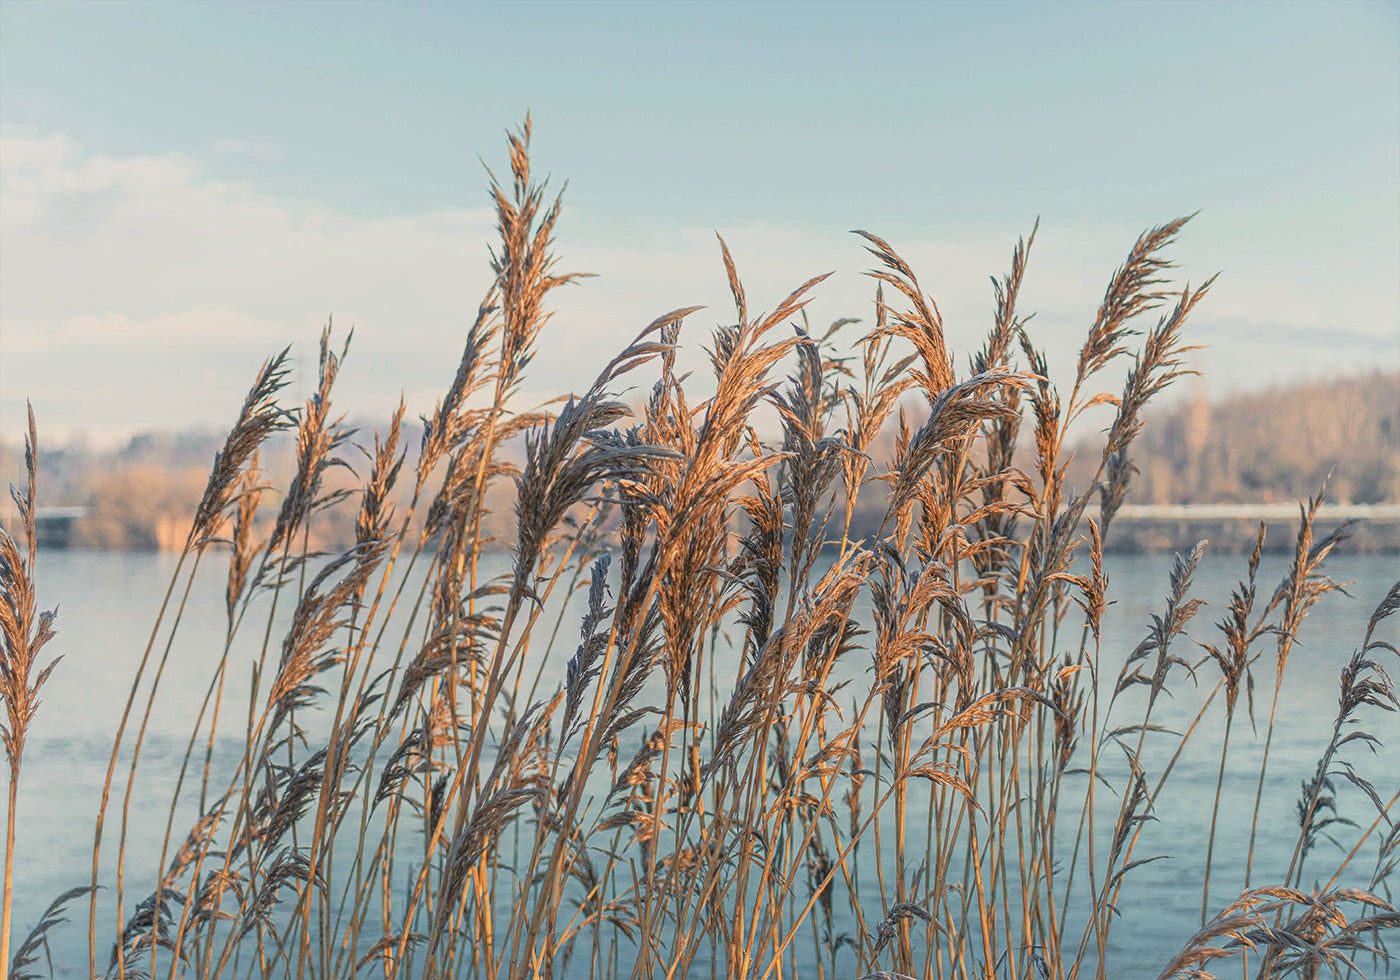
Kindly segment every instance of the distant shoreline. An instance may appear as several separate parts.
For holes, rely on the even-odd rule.
[[[1297,503],[1260,503],[1248,504],[1124,505],[1113,520],[1104,550],[1115,553],[1158,553],[1188,549],[1201,539],[1207,540],[1214,553],[1241,553],[1253,550],[1261,521],[1267,526],[1263,551],[1270,553],[1285,552],[1294,548],[1300,513]],[[1343,505],[1324,504],[1319,510],[1314,528],[1314,538],[1322,538],[1347,520],[1354,520],[1350,536],[1336,545],[1336,554],[1400,554],[1400,504]]]
[[[1211,553],[1245,553],[1253,550],[1261,520],[1266,526],[1265,553],[1291,552],[1295,544],[1300,504],[1261,502],[1251,503],[1150,505],[1126,504],[1115,514],[1104,542],[1104,552],[1120,554],[1161,554],[1188,550],[1201,540],[1207,540]],[[1314,538],[1319,538],[1331,532],[1344,520],[1355,520],[1350,536],[1337,543],[1336,554],[1400,554],[1400,504],[1323,504],[1317,515]],[[59,534],[46,534],[40,529],[40,551],[63,550],[156,553],[172,549],[157,547],[93,548],[80,545],[70,548]],[[53,508],[74,525],[83,518],[72,513],[76,508]],[[159,535],[158,540],[183,543],[183,534]],[[852,541],[871,537],[860,528],[852,527]],[[491,552],[509,553],[508,536]],[[343,547],[343,543],[330,540],[322,542],[323,548]],[[16,531],[0,519],[0,526],[13,535]],[[1090,506],[1089,516],[1096,517],[1097,507]]]

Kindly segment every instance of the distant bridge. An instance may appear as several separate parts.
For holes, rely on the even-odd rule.
[[[1277,521],[1296,520],[1301,513],[1297,502],[1275,503],[1253,503],[1223,504],[1124,505],[1116,512],[1115,521],[1209,521],[1226,520]],[[1400,504],[1323,504],[1318,510],[1316,519],[1323,522],[1359,519],[1376,523],[1400,523]]]

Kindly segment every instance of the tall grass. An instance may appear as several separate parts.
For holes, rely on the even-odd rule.
[[[1014,248],[1010,272],[995,282],[993,327],[963,373],[947,348],[940,310],[890,242],[861,231],[877,280],[875,324],[843,354],[836,325],[818,338],[802,311],[821,276],[757,314],[727,248],[718,244],[736,310],[709,340],[711,378],[677,374],[676,351],[688,307],[661,316],[554,412],[516,412],[515,397],[547,320],[549,293],[577,277],[557,271],[552,249],[559,205],[531,175],[528,126],[509,139],[510,179],[491,183],[500,232],[487,291],[446,394],[427,416],[412,465],[398,414],[368,443],[330,408],[343,358],[323,336],[316,391],[302,408],[282,408],[286,351],[261,370],[217,460],[126,703],[96,818],[91,879],[53,904],[12,962],[23,977],[66,903],[88,894],[88,966],[94,976],[237,977],[1107,977],[1114,925],[1151,850],[1151,821],[1180,759],[1198,753],[1224,772],[1242,684],[1253,720],[1253,669],[1271,646],[1280,679],[1309,608],[1337,587],[1321,569],[1347,528],[1314,534],[1318,498],[1302,509],[1293,562],[1275,591],[1259,593],[1257,549],[1211,643],[1196,648],[1186,634],[1202,606],[1191,581],[1205,544],[1178,558],[1141,642],[1129,652],[1103,647],[1104,541],[1133,482],[1133,446],[1149,402],[1184,373],[1184,325],[1212,285],[1171,287],[1165,251],[1189,219],[1147,230],[1112,276],[1062,398],[1017,302],[1035,233]],[[1400,583],[1380,606],[1343,677],[1335,733],[1304,789],[1291,865],[1256,869],[1242,894],[1211,881],[1220,787],[1202,830],[1201,926],[1159,976],[1209,976],[1206,966],[1265,977],[1388,967],[1384,931],[1398,924],[1387,890],[1396,855],[1394,774],[1377,789],[1344,756],[1397,701],[1385,669]],[[131,867],[126,844],[144,744],[198,565],[227,561],[227,632],[185,753],[158,863]],[[4,943],[8,941],[16,786],[36,682],[27,679],[51,620],[33,621],[33,566],[0,538],[11,790]],[[1320,833],[1338,822],[1335,786],[1346,779],[1374,803],[1328,883],[1307,891],[1302,870]],[[346,465],[364,467],[354,545],[338,554],[311,554],[307,529],[317,512],[342,501],[326,474]],[[1067,485],[1067,434],[1087,411],[1112,410],[1091,486]],[[295,431],[297,471],[268,522],[258,447],[284,429]],[[1176,689],[1205,716],[1223,690],[1223,741],[1165,729],[1159,705]],[[493,542],[482,531],[488,492],[514,483],[515,539]],[[852,516],[862,503],[879,511],[878,534],[854,538]],[[247,703],[225,694],[230,671],[252,676]],[[781,441],[763,439],[758,417],[776,409]],[[619,392],[649,379],[645,404],[633,410]],[[888,461],[872,454],[880,432],[895,433]],[[510,552],[509,571],[489,576],[491,552]],[[1370,877],[1358,867],[1368,840],[1379,856]],[[1128,368],[1116,392],[1102,381],[1113,364]]]
[[[30,406],[25,450],[27,489],[10,488],[18,509],[20,524],[28,543],[26,559],[8,533],[0,527],[0,652],[0,696],[5,706],[5,718],[0,727],[9,772],[7,801],[3,901],[0,905],[0,964],[10,962],[11,920],[13,905],[18,789],[27,735],[39,707],[38,693],[58,663],[57,659],[35,672],[41,648],[53,637],[54,611],[37,612],[34,576],[36,555],[35,530],[37,433],[34,414]],[[16,963],[28,955],[27,943],[15,954]]]

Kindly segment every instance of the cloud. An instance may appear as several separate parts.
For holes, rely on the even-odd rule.
[[[355,326],[355,338],[339,390],[341,406],[360,418],[387,415],[404,391],[412,414],[426,412],[453,376],[465,331],[490,280],[487,247],[494,237],[494,215],[485,207],[449,207],[376,218],[271,195],[248,182],[214,179],[194,158],[179,154],[116,157],[89,153],[62,135],[0,139],[0,437],[12,439],[22,424],[25,396],[35,396],[42,422],[58,432],[101,426],[114,433],[156,424],[226,425],[262,359],[290,342],[306,377],[314,372],[316,340],[331,313],[339,330]],[[704,304],[682,331],[682,367],[709,376],[704,350],[715,326],[735,316],[713,231],[656,223],[620,234],[584,210],[566,209],[558,230],[559,269],[599,275],[553,294],[554,314],[527,379],[526,400],[539,401],[587,386],[609,357],[654,318],[677,307]],[[1333,372],[1400,364],[1400,346],[1390,343],[1400,312],[1390,283],[1297,274],[1239,256],[1194,317],[1187,339],[1212,345],[1195,357],[1215,389],[1273,383],[1323,366]],[[723,230],[747,289],[750,312],[773,309],[792,289],[816,274],[835,273],[815,290],[808,314],[815,329],[846,315],[872,322],[874,283],[862,274],[875,261],[849,232],[755,222]],[[1021,302],[1036,343],[1046,348],[1057,380],[1064,380],[1106,285],[1140,228],[1042,227],[1032,252]],[[991,277],[1005,274],[1018,229],[975,228],[893,242],[939,305],[960,370],[991,324]],[[1173,251],[1194,283],[1213,273],[1190,225]]]
[[[414,317],[439,316],[457,305],[444,302],[448,290],[406,287],[461,279],[463,267],[484,255],[483,242],[493,223],[488,209],[444,208],[425,214],[361,220],[319,206],[275,198],[244,182],[215,180],[204,175],[196,162],[184,156],[136,157],[83,156],[67,139],[51,137],[40,140],[5,140],[0,145],[0,243],[5,247],[6,317],[54,319],[94,312],[117,312],[142,319],[198,307],[225,306],[265,318],[352,305],[377,315],[401,309]]]

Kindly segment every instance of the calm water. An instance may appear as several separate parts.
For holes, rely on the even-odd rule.
[[[58,634],[45,651],[65,658],[48,683],[26,753],[20,791],[14,921],[17,943],[57,893],[89,880],[93,827],[111,743],[135,670],[174,566],[173,556],[51,552],[41,556],[38,574],[40,608],[59,607]],[[1298,832],[1293,809],[1301,780],[1311,775],[1336,715],[1337,673],[1359,644],[1369,615],[1400,573],[1395,558],[1340,557],[1327,564],[1333,579],[1352,582],[1351,596],[1331,595],[1313,611],[1287,670],[1270,766],[1256,860],[1255,885],[1280,879]],[[1136,856],[1165,853],[1173,856],[1130,873],[1112,953],[1115,974],[1129,975],[1151,966],[1153,975],[1198,926],[1204,847],[1223,724],[1223,705],[1213,705],[1189,754],[1179,764]],[[171,652],[143,755],[130,839],[128,867],[155,864],[177,768],[224,635],[223,570],[219,568],[195,582],[176,647]],[[1252,737],[1242,698],[1233,737],[1211,894],[1225,899],[1239,891],[1272,680],[1271,657],[1256,675],[1260,736]],[[1111,556],[1106,563],[1114,604],[1109,610],[1102,647],[1106,675],[1137,644],[1165,595],[1170,556]],[[1243,556],[1208,557],[1197,572],[1193,594],[1210,602],[1190,626],[1193,638],[1214,642],[1229,592],[1245,568]],[[1347,756],[1387,800],[1398,788],[1400,725],[1394,716],[1372,711],[1370,729],[1388,743],[1380,757],[1358,750]],[[58,976],[81,976],[86,959],[85,898],[73,919],[53,933]],[[1175,680],[1179,700],[1165,702],[1155,720],[1174,728],[1187,724],[1201,702],[1186,677]],[[1259,578],[1262,603],[1285,570],[1285,560],[1266,557]],[[1323,842],[1309,859],[1309,872],[1328,877],[1338,852]],[[1369,823],[1364,797],[1341,786],[1344,813]],[[230,677],[231,704],[246,703],[247,679],[236,672]],[[1350,883],[1364,886],[1376,853],[1369,846]],[[564,636],[572,633],[578,620],[565,616]],[[1399,639],[1394,617],[1384,638]],[[1194,660],[1194,647],[1184,645],[1176,651]],[[114,844],[111,819],[104,856]]]

